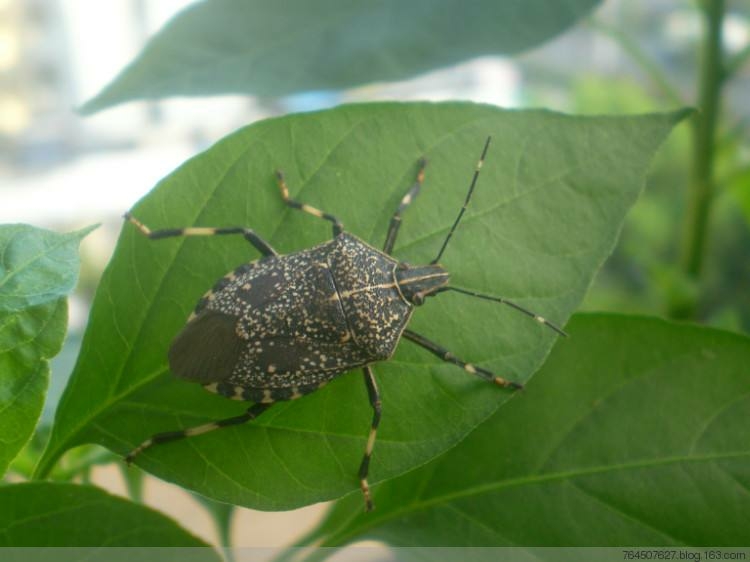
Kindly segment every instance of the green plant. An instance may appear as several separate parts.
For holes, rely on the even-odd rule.
[[[748,406],[750,340],[744,335],[630,315],[576,315],[569,324],[572,339],[555,344],[553,334],[520,315],[456,295],[442,295],[415,313],[415,328],[493,370],[528,384],[525,394],[511,397],[404,343],[391,362],[375,366],[385,406],[371,473],[378,510],[362,515],[355,474],[371,416],[359,377],[345,376],[299,402],[277,404],[254,423],[153,449],[140,459],[145,470],[204,496],[226,543],[233,504],[277,511],[341,497],[322,524],[299,544],[338,547],[368,536],[397,546],[742,545],[750,501],[735,489],[747,487],[750,447],[743,425]],[[695,317],[712,193],[717,180],[714,160],[721,82],[742,66],[746,53],[724,62],[719,45],[724,2],[713,0],[697,8],[707,21],[698,114],[682,109],[639,115],[584,117],[537,110],[510,111],[469,103],[400,103],[355,105],[262,121],[235,132],[167,176],[133,211],[151,227],[249,225],[285,253],[328,239],[330,226],[284,209],[274,185],[273,169],[284,168],[293,196],[336,214],[351,232],[378,246],[422,154],[431,160],[421,197],[406,214],[395,255],[411,262],[429,262],[461,203],[480,146],[489,133],[494,139],[472,204],[444,259],[456,285],[509,297],[561,323],[575,311],[616,242],[626,215],[641,191],[653,156],[676,123],[691,118],[694,151],[682,270],[692,285],[687,297],[676,288],[668,299],[673,317]],[[32,478],[52,480],[0,487],[0,546],[154,545],[148,527],[120,537],[113,531],[141,513],[166,529],[169,545],[196,545],[196,540],[159,515],[87,487],[62,482],[85,474],[100,455],[80,446],[95,442],[121,455],[154,432],[230,416],[245,408],[167,375],[166,349],[200,295],[226,272],[256,256],[242,240],[193,239],[150,242],[126,227],[98,289],[79,359],[58,410],[43,454],[20,453],[14,472],[27,475],[31,461],[39,460]],[[190,7],[158,33],[132,65],[82,109],[89,113],[129,99],[235,92],[274,96],[317,88],[345,88],[374,80],[401,78],[480,54],[513,54],[543,42],[583,17],[599,2],[393,2],[378,6],[330,0],[319,26],[306,25],[313,17],[308,2],[209,0]],[[64,327],[64,299],[77,266],[69,247],[83,235],[67,236],[64,274],[45,270],[30,243],[16,240],[19,227],[4,227],[0,255],[22,258],[0,261],[1,359],[18,380],[3,375],[0,407],[14,414],[0,418],[0,434],[17,436],[5,455],[7,466],[31,435],[45,391],[46,361],[59,347]],[[88,506],[109,504],[122,522],[100,532],[97,540],[71,532],[68,511],[56,514],[55,503],[77,506],[87,519],[98,517]],[[627,35],[598,26],[617,38],[671,98],[676,97],[667,79]],[[12,514],[38,504],[28,519],[48,530],[38,537],[13,527]],[[31,338],[6,328],[28,317]],[[34,272],[33,282],[10,283],[24,269]],[[438,40],[453,30],[456,48]],[[129,486],[135,500],[140,494],[139,476]],[[20,408],[23,393],[34,395]]]

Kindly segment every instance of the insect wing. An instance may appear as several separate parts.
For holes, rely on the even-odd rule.
[[[207,310],[188,323],[172,343],[168,356],[171,370],[179,378],[204,384],[225,380],[230,376],[243,350],[243,341],[238,335],[236,329],[238,317],[213,310]]]

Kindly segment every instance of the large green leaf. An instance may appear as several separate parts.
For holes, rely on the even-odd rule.
[[[209,546],[177,525],[174,521],[159,513],[148,508],[111,495],[95,487],[60,483],[23,483],[0,487],[0,548],[23,547],[35,547],[41,550],[16,551],[4,549],[4,560],[27,560],[43,559],[82,560],[100,559],[105,552],[101,550],[75,550],[70,547],[205,547]],[[106,560],[142,560],[147,551],[132,550],[122,551],[113,550],[106,553]],[[179,551],[180,559],[208,560],[219,561],[218,555],[207,547],[191,555],[185,551]],[[53,558],[40,549],[44,547],[67,547],[69,550],[55,549]],[[165,560],[170,551],[160,550],[151,559]]]
[[[375,493],[377,512],[363,516],[358,497],[348,497],[336,504],[326,521],[307,539],[323,546],[339,545],[365,538],[380,539],[398,546],[643,546],[650,545],[747,546],[750,511],[750,435],[746,426],[750,413],[750,338],[727,332],[639,317],[596,314],[576,316],[569,325],[571,339],[557,343],[547,361],[524,391],[444,456],[406,475],[382,484]]]
[[[78,244],[91,229],[65,234],[60,234],[26,225],[0,225],[0,475],[4,474],[9,464],[31,436],[41,412],[48,383],[49,371],[48,360],[60,351],[67,326],[67,303],[64,297],[75,285],[79,269]]]
[[[178,15],[153,37],[138,57],[100,93],[81,108],[85,112],[93,112],[124,101],[180,95],[247,93],[264,96],[279,96],[301,91],[345,88],[371,82],[403,79],[428,70],[486,54],[512,54],[535,46],[562,32],[598,4],[600,0],[528,0],[521,2],[430,0],[355,2],[344,0],[208,0],[194,4]]]
[[[168,176],[133,212],[151,227],[250,225],[284,254],[330,238],[330,224],[282,205],[272,170],[284,168],[293,196],[337,215],[351,232],[376,245],[382,244],[391,215],[416,174],[418,158],[424,153],[430,160],[422,195],[406,213],[395,255],[416,264],[433,259],[462,203],[486,135],[495,137],[472,204],[442,261],[452,273],[455,285],[503,295],[562,323],[577,306],[598,267],[610,252],[624,216],[643,185],[645,170],[654,151],[683,113],[622,117],[575,118],[543,111],[504,111],[487,105],[418,103],[361,105],[261,122],[235,133]],[[67,448],[93,440],[123,454],[151,434],[238,414],[244,406],[205,392],[200,386],[176,380],[167,373],[166,350],[198,299],[222,274],[259,255],[240,237],[173,239],[150,242],[128,224],[100,285],[77,366],[57,412],[55,428],[39,471],[43,475]],[[256,422],[149,450],[137,459],[144,469],[217,500],[265,509],[284,509],[342,495],[357,486],[356,474],[371,417],[360,373],[339,378],[320,391],[295,402],[276,405]],[[376,365],[385,408],[370,480],[379,481],[409,470],[453,446],[511,395],[404,342],[391,362]],[[556,337],[551,331],[508,308],[454,293],[434,298],[414,314],[411,327],[467,358],[512,379],[525,382],[542,362]]]

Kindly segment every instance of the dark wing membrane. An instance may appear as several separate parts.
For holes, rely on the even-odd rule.
[[[240,358],[245,343],[236,333],[237,317],[217,311],[207,310],[188,323],[172,342],[168,355],[171,370],[179,378],[204,384],[223,381],[229,377]]]

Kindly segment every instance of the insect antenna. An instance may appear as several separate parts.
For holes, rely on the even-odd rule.
[[[543,317],[521,306],[514,302],[504,298],[480,293],[460,288],[449,286],[439,288],[436,292],[452,291],[491,301],[497,302],[508,306],[532,318],[538,322],[546,326],[562,336],[567,337],[568,335],[565,331]]]
[[[485,143],[480,159],[477,163],[471,183],[463,205],[448,234],[445,239],[437,256],[430,264],[437,264],[444,252],[459,223],[465,212],[472,196],[479,175],[491,141],[491,136],[488,136]]]

